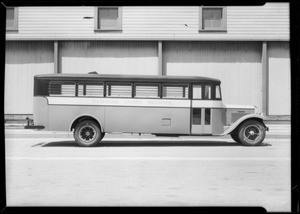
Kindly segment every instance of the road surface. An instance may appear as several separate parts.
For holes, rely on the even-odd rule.
[[[291,205],[291,193],[290,139],[266,139],[263,145],[258,147],[245,147],[235,143],[231,139],[209,138],[165,138],[161,138],[137,140],[133,141],[129,139],[104,139],[102,144],[93,148],[78,147],[76,143],[70,138],[7,138],[5,143],[6,147],[6,171],[7,205],[12,206],[263,206],[268,212],[290,211]]]

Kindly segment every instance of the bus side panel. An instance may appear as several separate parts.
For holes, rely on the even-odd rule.
[[[180,134],[190,134],[190,108],[173,108],[151,107],[105,107],[105,132],[115,132],[150,133]]]
[[[40,125],[46,127],[42,130],[48,130],[48,103],[46,97],[38,96],[37,97],[33,97],[33,119],[34,125]]]
[[[49,105],[49,130],[52,131],[70,131],[69,129],[73,121],[81,116],[90,116],[98,120],[103,127],[104,125],[104,107],[96,106],[82,106],[62,105]]]
[[[224,126],[226,121],[225,120],[225,109],[223,108],[217,108],[215,109],[211,109],[212,111],[212,134],[214,135],[218,135],[223,133],[224,131]]]

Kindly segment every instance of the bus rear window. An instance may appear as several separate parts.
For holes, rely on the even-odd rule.
[[[55,82],[51,82],[49,86],[49,95],[52,96],[75,96],[76,86],[74,82],[66,83]]]

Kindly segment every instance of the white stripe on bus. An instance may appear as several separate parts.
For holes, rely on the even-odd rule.
[[[49,105],[80,105],[103,106],[130,106],[153,107],[171,107],[186,108],[190,108],[192,104],[191,105],[191,100],[167,99],[142,99],[120,98],[102,98],[96,97],[98,98],[84,97],[47,97]],[[200,100],[197,103],[197,107],[206,108],[223,108],[222,101]]]

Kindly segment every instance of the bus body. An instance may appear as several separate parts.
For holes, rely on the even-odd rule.
[[[94,146],[102,139],[105,133],[146,133],[158,135],[218,135],[231,134],[234,140],[245,145],[259,145],[263,140],[267,128],[263,122],[263,117],[256,113],[255,106],[232,106],[223,104],[221,94],[220,80],[210,78],[198,77],[144,76],[134,76],[87,74],[51,74],[47,75],[38,75],[34,77],[34,115],[33,119],[35,125],[43,126],[44,130],[55,131],[74,131],[74,136],[77,143],[82,146]],[[246,123],[247,127],[242,126]]]

